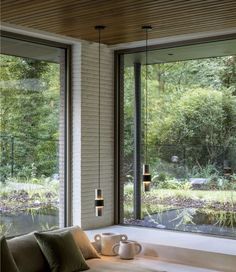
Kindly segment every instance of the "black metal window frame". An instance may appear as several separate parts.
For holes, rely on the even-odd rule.
[[[71,189],[72,186],[71,181],[71,140],[72,136],[71,129],[72,120],[71,85],[71,45],[66,44],[29,36],[16,33],[15,32],[1,31],[0,33],[0,37],[4,37],[27,42],[35,44],[39,44],[52,47],[63,49],[65,53],[65,69],[64,84],[65,88],[64,97],[64,113],[65,111],[64,118],[64,227],[72,225],[72,212]]]
[[[115,158],[114,156],[115,182],[114,199],[115,203],[114,220],[115,224],[123,224],[123,185],[122,187],[123,174],[122,170],[123,164],[123,150],[124,134],[123,130],[124,120],[124,105],[123,101],[124,95],[124,55],[136,53],[145,52],[145,46],[139,47],[121,50],[116,50],[114,54],[114,85],[115,117],[114,121],[115,125],[114,130],[114,137],[115,141],[114,150]],[[141,215],[141,148],[141,108],[141,63],[134,63],[135,98],[134,99],[135,108],[134,123],[135,132],[134,133],[135,137],[134,142],[134,215],[135,219],[140,219]],[[148,51],[181,47],[190,45],[194,45],[236,39],[236,33],[228,34],[216,36],[186,40],[175,42],[165,43],[157,45],[150,45]]]

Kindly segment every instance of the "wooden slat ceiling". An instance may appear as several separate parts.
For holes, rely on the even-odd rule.
[[[102,42],[110,45],[115,44],[143,40],[144,36],[141,26],[146,24],[150,24],[154,27],[150,34],[149,38],[157,38],[208,31],[217,31],[229,28],[236,27],[236,0],[133,0],[1,0],[1,20],[4,22],[54,33],[92,41],[97,41],[97,33],[94,29],[94,25],[101,24],[106,25],[107,29],[102,33]]]

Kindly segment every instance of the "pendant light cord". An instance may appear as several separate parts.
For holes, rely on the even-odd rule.
[[[98,189],[100,189],[101,181],[101,119],[101,78],[101,38],[101,30],[105,29],[105,26],[101,25],[98,25],[94,27],[96,28],[94,29],[98,30],[98,42],[99,46],[98,63]]]
[[[148,131],[148,99],[148,67],[147,69],[148,61],[148,51],[147,53],[148,45],[148,30],[146,27],[146,52],[145,56],[146,60],[146,72],[145,70],[146,76],[145,74],[146,80],[146,85],[145,102],[145,164],[147,164],[148,158],[148,147],[147,143]]]
[[[100,172],[101,164],[100,166],[101,161],[101,153],[100,149],[101,145],[100,140],[101,139],[100,134],[100,95],[101,91],[100,80],[100,68],[101,48],[101,30],[99,27],[98,31],[99,35],[99,76],[99,91],[98,108],[98,117],[99,121],[98,122],[98,153],[98,161],[99,165],[98,170],[98,187],[100,190],[100,185],[101,175],[100,177],[101,171]]]

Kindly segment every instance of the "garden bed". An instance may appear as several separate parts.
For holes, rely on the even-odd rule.
[[[134,225],[149,227],[162,228],[185,231],[206,233],[218,235],[223,235],[232,237],[236,237],[235,229],[236,229],[236,191],[212,190],[199,190],[167,189],[157,189],[153,188],[151,192],[142,195],[142,219],[135,219],[133,215],[133,192],[129,186],[124,195],[124,212],[125,216],[124,223]]]
[[[31,183],[9,182],[1,185],[0,196],[0,235],[7,235],[9,234],[14,235],[29,232],[38,229],[49,229],[58,226],[59,220],[59,182],[55,180],[44,179],[41,183],[37,184]]]
[[[28,192],[24,190],[20,190],[18,191],[14,190],[9,193],[9,195],[6,195],[0,196],[0,200],[1,204],[0,211],[1,214],[19,214],[20,212],[24,212],[30,209],[43,208],[50,207],[50,206],[54,207],[58,207],[59,202],[56,194],[52,192],[48,191],[47,190],[44,194],[40,194],[36,192],[34,193],[30,196]]]

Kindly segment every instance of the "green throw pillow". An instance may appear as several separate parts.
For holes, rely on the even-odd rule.
[[[16,265],[12,255],[8,247],[5,237],[4,236],[0,238],[0,245],[1,251],[0,249],[1,254],[0,258],[1,262],[1,267],[0,271],[3,272],[19,272],[19,271]]]
[[[99,254],[91,243],[86,233],[78,226],[72,226],[74,227],[70,227],[54,230],[46,233],[56,233],[54,234],[62,233],[69,230],[72,235],[77,246],[81,251],[85,260],[93,258],[100,258]]]
[[[72,272],[83,271],[89,269],[81,252],[77,247],[74,241],[72,234],[68,232],[58,234],[34,233],[37,241],[43,253],[49,264],[50,268],[52,272]]]

